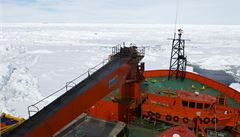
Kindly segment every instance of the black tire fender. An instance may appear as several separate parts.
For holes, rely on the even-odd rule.
[[[210,118],[206,117],[205,119],[204,117],[204,124],[209,124],[210,120],[211,122]]]
[[[199,118],[199,123],[202,124],[203,120],[202,118]],[[193,122],[196,122],[197,120],[197,118],[193,118]]]
[[[166,115],[166,119],[167,121],[171,121],[172,117],[170,115]]]
[[[186,117],[183,118],[183,123],[188,123],[189,121],[190,120]]]
[[[158,113],[156,113],[155,116],[158,120],[160,118],[160,114]]]
[[[148,111],[147,113],[149,118],[150,117],[151,117],[155,114],[151,111]]]
[[[179,121],[179,117],[178,116],[174,116],[173,119],[174,122],[178,122]]]

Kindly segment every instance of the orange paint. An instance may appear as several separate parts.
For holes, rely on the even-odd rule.
[[[238,113],[239,109],[232,108],[226,105],[218,104],[216,102],[216,97],[211,96],[202,94],[196,96],[194,92],[180,91],[176,91],[176,96],[172,97],[149,93],[146,102],[143,103],[142,108],[143,114],[148,120],[153,121],[158,120],[173,124],[175,125],[184,124],[188,125],[188,127],[195,127],[195,123],[194,118],[196,118],[198,112],[202,121],[201,122],[201,126],[204,128],[213,128],[214,130],[215,124],[211,121],[215,118],[215,114],[218,121],[216,125],[217,129],[221,129],[227,126],[231,127],[235,127],[237,121],[240,121]],[[194,106],[190,106],[190,102],[194,102]],[[186,105],[183,105],[183,101],[187,102]],[[199,103],[200,107],[196,107]],[[209,105],[206,109],[205,105]],[[217,110],[215,113],[215,109]]]
[[[189,72],[186,72],[186,78],[197,81],[212,88],[221,92],[237,101],[239,104],[240,102],[240,93],[237,91],[223,84],[211,79],[201,76],[201,75]],[[149,70],[151,71],[146,71],[145,70],[144,75],[146,78],[151,77],[159,77],[168,76],[168,70]]]
[[[26,137],[45,136],[45,137],[54,135],[58,131],[68,124],[78,116],[84,112],[88,112],[92,116],[110,121],[119,121],[119,120],[127,122],[133,120],[134,116],[133,112],[138,105],[140,105],[141,101],[140,80],[135,80],[136,76],[134,75],[139,71],[135,69],[130,69],[137,67],[132,64],[124,64],[115,71],[103,79],[98,83],[79,96],[78,96],[62,108],[52,115],[46,120],[41,122],[37,127],[30,131],[25,135]],[[186,77],[190,79],[195,80],[201,83],[219,91],[225,94],[230,97],[234,98],[240,104],[240,94],[235,90],[215,81],[193,73],[187,71]],[[166,98],[164,99],[152,96],[148,93],[149,100],[145,102],[144,111],[145,116],[148,110],[150,110],[157,112],[161,112],[163,110],[153,105],[148,101],[155,101],[160,100],[166,104],[169,102],[173,101],[172,99]],[[118,88],[120,91],[121,99],[122,103],[113,100],[111,101],[105,101],[101,99],[113,91]],[[152,70],[150,71],[145,71],[144,74],[145,77],[151,77],[168,76],[168,70]],[[118,82],[109,89],[109,81],[115,77],[118,76]],[[184,120],[181,116],[179,120]],[[232,126],[231,121],[228,126]],[[123,103],[125,99],[127,103]],[[169,110],[165,110],[166,114]],[[189,123],[193,126],[192,122]]]
[[[146,102],[143,103],[142,108],[143,114],[145,118],[151,121],[159,120],[162,121],[173,124],[186,124],[190,127],[195,127],[195,123],[194,119],[197,115],[196,111],[200,115],[201,121],[201,127],[206,128],[215,128],[215,123],[211,121],[216,117],[218,118],[217,128],[221,129],[227,126],[234,128],[239,121],[240,123],[240,118],[239,111],[240,113],[240,108],[232,108],[225,103],[221,104],[215,103],[218,102],[218,98],[208,95],[203,95],[205,94],[198,95],[192,92],[176,91],[175,93],[175,97],[170,97],[170,95],[164,95],[166,96],[161,95],[148,93]],[[186,78],[197,81],[212,88],[221,92],[237,101],[240,104],[240,93],[233,89],[220,83],[197,74],[192,73],[187,71]],[[168,70],[153,70],[149,71],[145,71],[144,75],[146,78],[151,77],[164,77],[168,76]],[[203,106],[206,104],[210,104],[209,109],[205,109]],[[190,106],[189,102],[194,102],[194,107]],[[185,107],[183,104],[183,101],[187,102]],[[198,109],[197,105],[200,105]]]
[[[109,93],[115,89],[121,87],[124,82],[126,75],[128,72],[131,66],[124,64],[115,71],[103,79],[98,83],[86,91],[59,110],[54,114],[50,116],[47,120],[43,121],[35,128],[28,132],[25,136],[28,137],[37,137],[35,136],[44,137],[51,136],[69,123],[73,120],[78,116],[84,112],[98,101],[100,100]],[[118,78],[118,82],[115,84],[110,88],[109,87],[109,82],[112,78],[116,76],[117,74]]]

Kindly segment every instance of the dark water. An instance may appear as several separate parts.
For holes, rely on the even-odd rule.
[[[211,70],[203,69],[198,66],[191,66],[193,67],[193,71],[198,73],[198,74],[202,75],[211,79],[213,79],[219,82],[229,86],[232,83],[236,83],[236,82],[235,78],[231,75],[222,70]]]

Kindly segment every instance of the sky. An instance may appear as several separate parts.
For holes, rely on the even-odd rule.
[[[0,0],[0,22],[47,22],[49,23],[54,22],[84,23],[110,23],[157,24],[175,24],[175,19],[177,6],[179,1],[178,20],[178,24],[202,24],[225,25],[240,25],[240,19],[238,14],[240,13],[240,0],[5,0]]]

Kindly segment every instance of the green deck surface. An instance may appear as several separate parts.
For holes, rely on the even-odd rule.
[[[129,132],[128,137],[154,137],[160,133],[158,131],[145,128],[134,126],[132,125],[128,125],[128,128]]]
[[[147,78],[143,84],[142,83],[142,88],[147,87],[148,92],[153,93],[159,93],[159,91],[168,90],[169,88],[171,92],[175,92],[177,90],[183,90],[191,92],[198,92],[201,94],[208,94],[214,96],[221,95],[222,93],[212,88],[202,84],[196,81],[189,79],[186,78],[184,81],[180,80],[181,79],[176,80],[173,78],[172,77],[169,81],[168,78],[169,77],[150,77],[152,78]],[[240,107],[240,104],[236,102],[233,98],[227,97],[228,103],[231,107]]]
[[[170,126],[165,123],[158,121],[158,123],[156,124],[152,123],[154,122],[149,122],[140,118],[135,119],[132,123],[128,124],[129,137],[154,137],[167,129],[171,127],[172,126]]]

